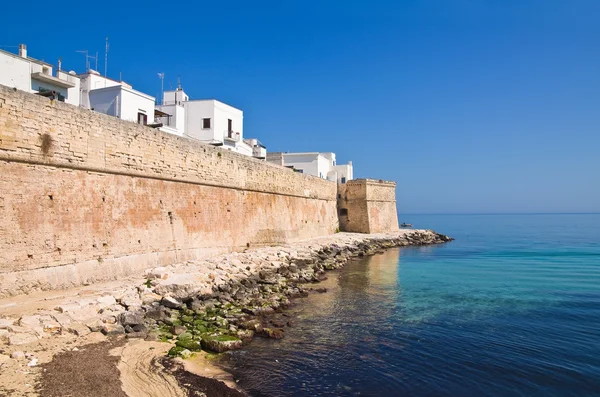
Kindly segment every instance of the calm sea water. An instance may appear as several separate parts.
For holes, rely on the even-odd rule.
[[[431,228],[457,238],[454,242],[439,246],[395,249],[379,255],[350,263],[342,270],[330,273],[324,284],[330,291],[298,301],[291,311],[298,319],[296,327],[287,330],[285,339],[279,341],[258,339],[244,350],[230,354],[227,363],[243,388],[255,396],[600,396],[600,214],[570,215],[540,215],[406,216],[400,219],[421,228]]]

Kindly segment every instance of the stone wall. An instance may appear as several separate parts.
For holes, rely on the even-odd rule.
[[[280,243],[330,234],[338,227],[336,207],[336,184],[322,179],[292,172],[282,167],[84,109],[0,86],[0,254],[0,297],[39,289],[63,288],[133,274],[147,268],[244,248],[248,246]]]
[[[396,183],[387,181],[367,179],[357,179],[338,185],[338,207],[340,228],[342,231],[363,233],[379,233],[399,230],[396,206],[395,193]]]

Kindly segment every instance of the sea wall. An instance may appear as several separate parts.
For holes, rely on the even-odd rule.
[[[368,179],[357,179],[338,185],[338,205],[340,229],[343,231],[362,233],[381,233],[395,231],[399,229],[398,222],[395,194],[396,182]]]
[[[12,89],[0,85],[0,253],[0,297],[44,289],[64,288],[134,274],[146,268],[206,257],[218,253],[244,249],[250,246],[282,243],[335,233],[338,226],[336,206],[336,183],[292,172],[279,166],[101,114]]]

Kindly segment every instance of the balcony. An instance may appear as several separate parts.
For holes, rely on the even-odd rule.
[[[67,80],[60,79],[51,75],[40,72],[36,72],[31,74],[31,78],[35,80],[41,81],[44,83],[52,84],[52,85],[67,89],[75,87],[76,85],[75,83]]]
[[[241,138],[241,134],[239,132],[229,131],[225,131],[224,134],[224,140],[227,141],[235,142],[239,142]]]
[[[257,145],[253,147],[252,152],[252,156],[259,159],[266,159],[266,156],[267,152],[265,147],[261,145]]]

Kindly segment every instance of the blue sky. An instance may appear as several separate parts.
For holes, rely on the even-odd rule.
[[[28,9],[43,10],[43,16],[23,22],[23,2],[4,3],[0,47],[27,43],[30,55],[54,64],[61,55],[64,68],[82,72],[86,61],[76,50],[99,51],[102,72],[105,36],[110,40],[108,75],[116,79],[120,76],[139,90],[158,96],[161,87],[157,72],[165,72],[165,87],[175,86],[179,74],[186,92],[193,98],[216,98],[245,110],[245,136],[256,136],[272,151],[335,151],[340,163],[353,160],[356,176],[395,180],[400,213],[587,212],[600,212],[600,1],[581,0],[284,1],[173,2],[137,1],[51,5],[35,0],[26,4]]]

